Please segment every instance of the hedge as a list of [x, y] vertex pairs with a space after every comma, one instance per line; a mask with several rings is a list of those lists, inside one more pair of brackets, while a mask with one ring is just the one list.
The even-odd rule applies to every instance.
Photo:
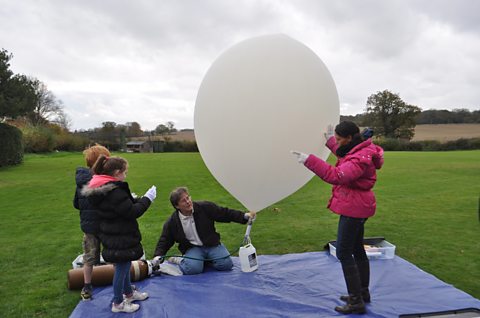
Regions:
[[375, 144], [379, 145], [386, 151], [438, 151], [461, 150], [469, 150], [480, 149], [480, 138], [472, 138], [468, 139], [462, 138], [457, 140], [449, 141], [442, 143], [438, 141], [434, 140], [416, 141], [410, 141], [397, 139], [385, 138], [378, 138], [374, 140]]
[[163, 150], [165, 152], [198, 152], [198, 148], [196, 142], [190, 141], [169, 141], [165, 143]]
[[20, 164], [23, 160], [23, 155], [22, 132], [17, 128], [8, 124], [0, 123], [0, 167], [4, 166]]
[[34, 126], [28, 125], [23, 127], [22, 126], [23, 137], [24, 149], [26, 153], [42, 153], [53, 152], [55, 145], [55, 133], [50, 129], [46, 127], [42, 126]]

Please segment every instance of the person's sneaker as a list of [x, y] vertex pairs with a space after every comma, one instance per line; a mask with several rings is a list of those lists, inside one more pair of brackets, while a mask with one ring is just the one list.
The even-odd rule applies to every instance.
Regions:
[[93, 299], [93, 289], [88, 287], [84, 286], [81, 291], [81, 297], [83, 301], [88, 301], [92, 299]]
[[112, 303], [112, 306], [111, 311], [115, 313], [120, 312], [124, 312], [129, 313], [137, 311], [140, 307], [138, 304], [134, 304], [126, 301], [123, 301], [123, 302], [118, 305], [117, 305], [114, 303]]
[[173, 257], [168, 258], [168, 262], [175, 264], [180, 265], [183, 260], [183, 257], [177, 257], [173, 256]]
[[147, 292], [141, 292], [135, 289], [130, 297], [126, 297], [124, 294], [124, 298], [125, 302], [129, 302], [130, 303], [134, 301], [142, 301], [148, 298], [149, 296]]

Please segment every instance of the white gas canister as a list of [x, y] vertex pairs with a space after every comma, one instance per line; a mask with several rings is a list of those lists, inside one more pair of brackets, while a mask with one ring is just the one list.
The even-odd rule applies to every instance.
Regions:
[[244, 246], [240, 247], [239, 252], [239, 257], [240, 261], [241, 269], [244, 272], [250, 272], [254, 271], [258, 269], [258, 264], [256, 250], [254, 246], [251, 243]]

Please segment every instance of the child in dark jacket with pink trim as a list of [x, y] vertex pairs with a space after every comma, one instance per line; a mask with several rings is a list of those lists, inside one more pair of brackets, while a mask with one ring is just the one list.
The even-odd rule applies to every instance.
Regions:
[[156, 187], [152, 186], [140, 199], [134, 199], [125, 180], [129, 166], [125, 159], [118, 157], [107, 157], [102, 155], [98, 159], [92, 169], [94, 174], [88, 185], [83, 188], [81, 192], [92, 204], [98, 211], [100, 219], [99, 237], [103, 247], [102, 255], [105, 261], [114, 263], [115, 269], [113, 280], [114, 296], [112, 300], [112, 312], [133, 312], [139, 309], [139, 305], [132, 302], [148, 299], [148, 293], [132, 289], [130, 275], [131, 261], [140, 259], [143, 253], [143, 248], [141, 244], [141, 235], [137, 219], [142, 216], [156, 197]]

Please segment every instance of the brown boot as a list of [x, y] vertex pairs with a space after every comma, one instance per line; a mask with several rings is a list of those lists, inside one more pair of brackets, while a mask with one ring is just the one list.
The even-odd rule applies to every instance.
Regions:
[[[370, 293], [368, 288], [362, 288], [361, 291], [361, 293], [363, 300], [364, 303], [370, 303], [371, 301]], [[340, 300], [347, 302], [348, 302], [350, 296], [348, 295], [342, 295], [341, 297], [340, 295]]]
[[339, 306], [335, 307], [335, 310], [343, 314], [362, 314], [366, 313], [365, 304], [362, 297], [361, 288], [361, 284], [360, 277], [357, 265], [343, 265], [342, 263], [342, 268], [347, 288], [349, 295], [347, 299], [347, 304], [343, 306]]
[[335, 310], [343, 314], [365, 314], [366, 312], [365, 305], [364, 303], [361, 295], [357, 295], [349, 294], [347, 304], [343, 306], [339, 306], [335, 307]]

